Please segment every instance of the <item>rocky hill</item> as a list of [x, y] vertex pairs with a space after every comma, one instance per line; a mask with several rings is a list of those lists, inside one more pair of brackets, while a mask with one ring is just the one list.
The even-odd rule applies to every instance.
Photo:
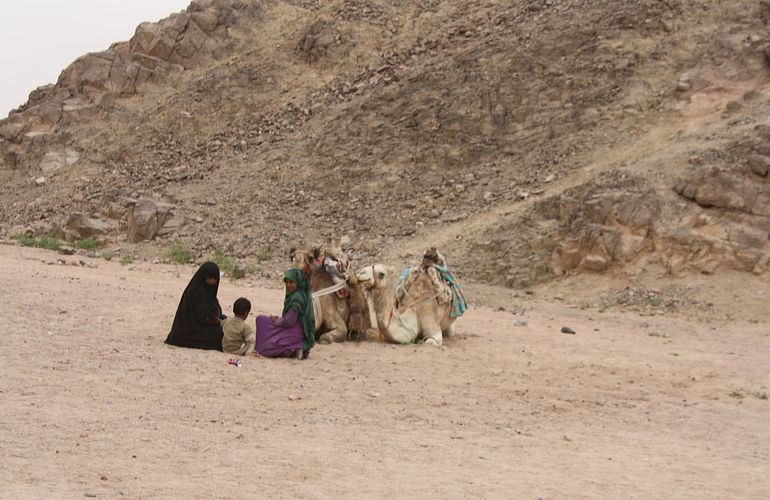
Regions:
[[215, 250], [245, 261], [282, 256], [288, 247], [333, 235], [344, 236], [355, 261], [398, 260], [430, 243], [439, 244], [465, 278], [518, 288], [577, 272], [642, 273], [654, 268], [676, 275], [693, 271], [711, 273], [726, 269], [765, 273], [770, 256], [769, 113], [770, 3], [763, 0], [522, 0], [518, 1], [474, 0], [196, 0], [184, 11], [156, 24], [141, 24], [131, 40], [76, 60], [53, 85], [33, 90], [28, 101], [0, 124], [0, 236], [54, 232], [71, 240], [95, 238], [145, 255], [163, 255], [174, 241], [203, 258]]

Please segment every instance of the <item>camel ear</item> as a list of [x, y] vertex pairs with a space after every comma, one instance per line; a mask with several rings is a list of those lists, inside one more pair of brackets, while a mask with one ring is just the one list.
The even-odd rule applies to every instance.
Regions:
[[296, 254], [296, 248], [292, 247], [289, 250], [289, 260], [293, 262]]
[[312, 254], [314, 259], [318, 259], [321, 257], [322, 253], [322, 249], [319, 247], [315, 247]]

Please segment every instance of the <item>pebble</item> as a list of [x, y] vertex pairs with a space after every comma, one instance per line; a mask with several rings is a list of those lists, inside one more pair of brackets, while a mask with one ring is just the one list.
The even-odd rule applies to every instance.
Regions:
[[519, 327], [524, 327], [528, 325], [528, 322], [525, 320], [519, 319], [514, 321], [514, 326]]
[[573, 329], [569, 327], [565, 326], [561, 328], [561, 333], [570, 334], [574, 334], [576, 333], [574, 329]]

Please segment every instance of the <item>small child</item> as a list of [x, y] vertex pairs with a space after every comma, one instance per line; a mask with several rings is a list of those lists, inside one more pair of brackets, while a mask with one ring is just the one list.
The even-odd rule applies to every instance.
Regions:
[[231, 354], [244, 355], [254, 350], [256, 339], [255, 329], [245, 322], [251, 310], [251, 302], [245, 298], [239, 298], [234, 302], [233, 309], [234, 317], [226, 319], [223, 323], [223, 328], [224, 334], [222, 342], [223, 352]]

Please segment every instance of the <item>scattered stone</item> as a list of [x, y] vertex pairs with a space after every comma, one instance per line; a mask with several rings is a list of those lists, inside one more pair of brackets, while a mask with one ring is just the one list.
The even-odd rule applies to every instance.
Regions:
[[748, 158], [747, 162], [752, 172], [757, 175], [763, 177], [767, 177], [768, 173], [770, 170], [770, 158], [762, 155], [752, 155]]
[[726, 108], [726, 112], [729, 113], [733, 113], [738, 111], [743, 107], [741, 103], [737, 101], [731, 101], [727, 103]]
[[681, 92], [685, 92], [691, 90], [692, 86], [691, 82], [687, 79], [680, 79], [677, 83], [676, 87], [676, 91]]
[[46, 184], [46, 178], [41, 176], [42, 177], [36, 177], [34, 180], [35, 184], [38, 186], [42, 186]]
[[743, 94], [743, 100], [746, 101], [751, 101], [759, 98], [761, 94], [755, 90], [749, 90]]
[[561, 333], [568, 334], [572, 334], [572, 335], [576, 334], [575, 330], [569, 327], [565, 326], [560, 329]]
[[301, 396], [293, 395], [289, 395], [288, 398], [289, 401], [297, 401], [302, 399]]
[[58, 252], [59, 254], [66, 255], [73, 255], [77, 252], [76, 251], [73, 247], [67, 246], [60, 246]]
[[518, 319], [514, 321], [514, 326], [517, 327], [526, 327], [528, 324], [527, 320], [519, 319]]

